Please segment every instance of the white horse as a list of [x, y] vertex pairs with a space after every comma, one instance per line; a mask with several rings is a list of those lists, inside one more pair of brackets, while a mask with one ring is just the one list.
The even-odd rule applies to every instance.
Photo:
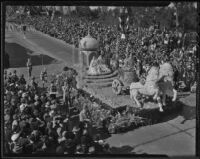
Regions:
[[[158, 86], [160, 87], [162, 94], [163, 105], [166, 105], [166, 95], [170, 96], [173, 95], [172, 101], [175, 101], [177, 98], [177, 90], [174, 89], [174, 82], [173, 78], [174, 76], [174, 72], [171, 64], [166, 62], [167, 63], [164, 63], [160, 65], [159, 74], [159, 79], [161, 82], [158, 82]], [[165, 81], [163, 82], [162, 82], [162, 78]]]
[[[177, 92], [173, 87], [173, 71], [172, 67], [169, 63], [165, 63], [161, 65], [160, 68], [154, 66], [150, 69], [146, 78], [145, 84], [143, 85], [139, 82], [135, 83], [131, 83], [130, 90], [130, 98], [135, 100], [133, 101], [135, 101], [137, 105], [141, 107], [141, 105], [137, 98], [138, 94], [141, 94], [147, 96], [152, 96], [154, 100], [157, 100], [159, 108], [159, 109], [162, 113], [163, 109], [162, 106], [164, 105], [165, 107], [166, 103], [166, 95], [170, 95], [173, 94], [173, 98], [172, 101], [175, 101], [177, 97]], [[161, 94], [162, 96], [162, 104], [161, 101]]]
[[137, 98], [138, 95], [141, 94], [147, 96], [153, 97], [154, 100], [157, 100], [160, 111], [163, 111], [162, 106], [161, 99], [159, 95], [160, 95], [160, 90], [157, 84], [157, 82], [159, 78], [159, 68], [154, 66], [153, 65], [149, 71], [144, 85], [139, 82], [134, 83], [136, 82], [131, 83], [130, 88], [130, 98], [134, 100], [139, 107], [141, 107], [141, 105]]

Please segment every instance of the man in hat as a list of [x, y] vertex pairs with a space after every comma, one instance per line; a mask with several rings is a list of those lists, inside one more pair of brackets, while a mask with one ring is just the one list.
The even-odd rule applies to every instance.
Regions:
[[18, 143], [22, 148], [22, 153], [27, 153], [26, 146], [30, 143], [28, 139], [27, 138], [27, 134], [25, 130], [26, 129], [22, 129], [22, 130], [19, 137], [18, 142]]
[[14, 70], [12, 75], [11, 78], [11, 82], [14, 83], [18, 82], [19, 79], [17, 75], [17, 71], [15, 70]]
[[66, 140], [65, 140], [63, 145], [64, 147], [64, 154], [74, 154], [76, 150], [76, 145], [73, 139], [71, 137], [69, 138]]
[[63, 102], [66, 104], [68, 104], [68, 97], [69, 89], [66, 79], [64, 82], [64, 86], [62, 86], [63, 96]]
[[54, 82], [52, 80], [49, 90], [50, 97], [53, 99], [57, 99], [56, 98], [57, 93], [58, 95], [57, 88]]
[[103, 141], [101, 140], [100, 139], [100, 134], [96, 134], [98, 135], [95, 135], [94, 140], [94, 144], [95, 152], [93, 153], [98, 154], [102, 154], [103, 152], [103, 147], [100, 143]]
[[46, 77], [47, 79], [47, 69], [45, 67], [44, 70], [41, 71], [40, 78], [42, 81], [43, 87], [44, 89], [44, 85], [47, 81]]
[[26, 64], [27, 66], [29, 78], [31, 77], [32, 71], [32, 63], [30, 58], [29, 57]]
[[87, 130], [85, 128], [83, 131], [83, 136], [81, 138], [81, 148], [84, 154], [85, 154], [89, 153], [89, 149], [93, 144], [94, 142], [92, 138], [89, 134]]
[[79, 118], [80, 122], [82, 122], [86, 121], [87, 122], [91, 122], [91, 115], [86, 104], [83, 106], [83, 108], [81, 112], [80, 111]]
[[22, 149], [23, 151], [22, 147], [18, 142], [19, 136], [20, 138], [20, 133], [14, 133], [11, 138], [11, 149], [12, 153], [18, 154], [22, 153]]
[[45, 105], [47, 101], [48, 101], [47, 96], [45, 92], [44, 91], [41, 95], [40, 99], [41, 99], [42, 104], [44, 104]]
[[24, 75], [23, 73], [20, 77], [19, 82], [19, 84], [24, 85], [26, 85], [26, 81], [24, 77]]
[[82, 110], [79, 115], [80, 124], [81, 123], [82, 123], [84, 128], [88, 130], [89, 134], [92, 135], [92, 127], [91, 114], [87, 106], [88, 105], [84, 105]]
[[25, 99], [22, 99], [21, 101], [20, 110], [21, 114], [26, 107], [27, 107], [27, 103]]
[[82, 133], [80, 127], [76, 126], [75, 126], [72, 131], [75, 136], [75, 138], [74, 139], [76, 144], [79, 145], [81, 142], [81, 137]]
[[35, 77], [33, 76], [31, 79], [30, 84], [31, 90], [35, 92], [39, 91], [38, 90], [38, 85], [35, 81]]

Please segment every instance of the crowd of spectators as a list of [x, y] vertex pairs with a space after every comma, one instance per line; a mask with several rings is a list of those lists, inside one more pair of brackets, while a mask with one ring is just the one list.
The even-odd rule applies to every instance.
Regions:
[[135, 28], [135, 26], [130, 26], [125, 39], [120, 39], [121, 33], [117, 26], [110, 26], [105, 24], [90, 20], [86, 18], [74, 16], [56, 17], [55, 16], [53, 20], [49, 17], [44, 15], [45, 16], [32, 16], [24, 17], [22, 22], [29, 26], [33, 26], [37, 30], [54, 37], [65, 41], [66, 43], [73, 44], [77, 47], [79, 46], [79, 40], [87, 35], [89, 30], [91, 36], [99, 40], [100, 47], [99, 50], [104, 52], [105, 58], [110, 59], [114, 57], [117, 53], [119, 56], [119, 58], [124, 59], [127, 53], [133, 55], [134, 63], [137, 64], [138, 59], [144, 67], [155, 61], [159, 63], [166, 60], [170, 62], [173, 66], [177, 75], [178, 81], [184, 81], [185, 85], [190, 87], [195, 81], [196, 67], [195, 63], [197, 49], [188, 44], [188, 40], [186, 40], [186, 34], [180, 31], [175, 30], [177, 29], [171, 30], [161, 29], [158, 25], [150, 26], [150, 28]]
[[108, 152], [109, 146], [104, 143], [101, 139], [101, 135], [97, 133], [92, 136], [90, 118], [88, 115], [87, 105], [84, 105], [82, 110], [78, 112], [78, 118], [72, 119], [73, 113], [76, 118], [76, 112], [71, 107], [68, 96], [66, 94], [66, 102], [58, 97], [60, 96], [51, 93], [51, 84], [50, 89], [42, 89], [32, 76], [29, 81], [25, 79], [23, 74], [19, 76], [16, 70], [9, 73], [5, 71], [4, 76], [4, 121], [5, 119], [4, 128], [4, 147], [5, 153], [18, 154], [90, 154], [94, 153], [96, 154]]

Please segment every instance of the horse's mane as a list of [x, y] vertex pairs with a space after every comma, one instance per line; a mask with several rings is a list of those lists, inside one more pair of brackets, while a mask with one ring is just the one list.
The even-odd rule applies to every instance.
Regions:
[[159, 68], [154, 66], [152, 66], [148, 72], [148, 74], [146, 78], [146, 82], [156, 82], [158, 78]]

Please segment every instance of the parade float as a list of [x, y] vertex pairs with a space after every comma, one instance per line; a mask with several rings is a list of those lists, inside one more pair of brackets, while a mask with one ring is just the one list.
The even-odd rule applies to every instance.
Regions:
[[104, 87], [111, 86], [112, 81], [113, 77], [115, 77], [117, 76], [117, 72], [113, 72], [108, 66], [105, 61], [104, 56], [101, 52], [100, 54], [99, 45], [99, 41], [92, 37], [89, 33], [89, 31], [88, 30], [88, 35], [80, 40], [79, 47], [79, 52], [80, 70], [79, 68], [80, 74], [78, 82], [78, 83], [82, 83], [82, 87], [86, 89], [86, 88], [91, 87]]

